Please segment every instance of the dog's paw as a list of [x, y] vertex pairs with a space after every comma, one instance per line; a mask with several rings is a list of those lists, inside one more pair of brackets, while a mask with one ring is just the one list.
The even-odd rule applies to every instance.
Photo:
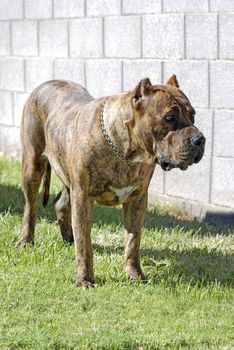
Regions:
[[29, 244], [34, 245], [34, 240], [32, 238], [28, 237], [21, 237], [17, 242], [15, 246], [16, 248], [20, 248], [24, 247]]
[[127, 277], [133, 282], [140, 281], [144, 283], [147, 283], [148, 281], [147, 277], [145, 275], [142, 271], [141, 269], [133, 268], [128, 268], [126, 271]]
[[94, 280], [88, 280], [84, 279], [84, 280], [77, 279], [77, 283], [76, 283], [78, 287], [83, 287], [81, 288], [87, 289], [94, 288], [95, 286]]

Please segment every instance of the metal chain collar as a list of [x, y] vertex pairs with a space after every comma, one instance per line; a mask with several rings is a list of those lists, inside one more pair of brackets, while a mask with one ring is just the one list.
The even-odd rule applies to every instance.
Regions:
[[105, 108], [107, 105], [107, 100], [108, 102], [107, 98], [103, 103], [101, 111], [101, 118], [100, 116], [101, 127], [104, 137], [106, 141], [110, 146], [117, 157], [123, 162], [129, 166], [131, 166], [131, 164], [126, 158], [118, 149], [113, 143], [105, 127], [104, 120], [104, 114]]

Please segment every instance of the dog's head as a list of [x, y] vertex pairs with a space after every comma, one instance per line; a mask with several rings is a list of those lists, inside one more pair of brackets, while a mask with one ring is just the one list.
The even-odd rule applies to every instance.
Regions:
[[183, 92], [179, 88], [179, 84], [174, 74], [165, 85], [152, 85], [148, 78], [141, 80], [134, 90], [131, 95], [131, 102], [133, 117], [127, 124], [129, 132], [134, 143], [151, 154], [151, 159], [160, 164], [163, 170], [168, 171], [175, 167], [184, 170], [190, 165], [200, 161], [204, 153], [205, 139], [204, 135], [200, 132], [194, 124], [194, 119], [195, 111], [190, 102]]

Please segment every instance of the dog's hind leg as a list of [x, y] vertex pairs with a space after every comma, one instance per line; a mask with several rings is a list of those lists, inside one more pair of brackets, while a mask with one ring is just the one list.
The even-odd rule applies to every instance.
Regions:
[[25, 202], [23, 218], [23, 222], [22, 226], [20, 239], [17, 244], [17, 246], [22, 246], [28, 243], [34, 243], [34, 234], [36, 221], [37, 211], [37, 205], [38, 191], [40, 186], [41, 180], [46, 168], [47, 160], [43, 156], [37, 157], [37, 155], [30, 152], [26, 152], [23, 156], [22, 175], [22, 187], [24, 194], [25, 198]]
[[22, 187], [25, 199], [25, 203], [23, 217], [23, 221], [20, 238], [17, 244], [18, 247], [23, 246], [27, 243], [34, 243], [34, 235], [37, 212], [37, 201], [40, 184], [44, 173], [45, 173], [48, 160], [43, 154], [45, 147], [45, 142], [43, 128], [37, 117], [33, 115], [24, 115], [21, 131], [21, 137], [23, 149], [22, 166]]
[[71, 243], [74, 241], [71, 222], [71, 211], [70, 196], [69, 189], [64, 185], [60, 196], [58, 200], [55, 205], [55, 207], [57, 218], [60, 228], [61, 233], [63, 240]]

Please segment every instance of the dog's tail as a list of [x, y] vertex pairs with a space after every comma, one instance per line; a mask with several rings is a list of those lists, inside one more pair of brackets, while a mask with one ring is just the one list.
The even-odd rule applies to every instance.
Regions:
[[48, 161], [45, 172], [43, 176], [43, 189], [42, 187], [43, 198], [42, 203], [44, 208], [45, 208], [48, 202], [49, 198], [50, 181], [51, 179], [51, 166], [49, 162]]

